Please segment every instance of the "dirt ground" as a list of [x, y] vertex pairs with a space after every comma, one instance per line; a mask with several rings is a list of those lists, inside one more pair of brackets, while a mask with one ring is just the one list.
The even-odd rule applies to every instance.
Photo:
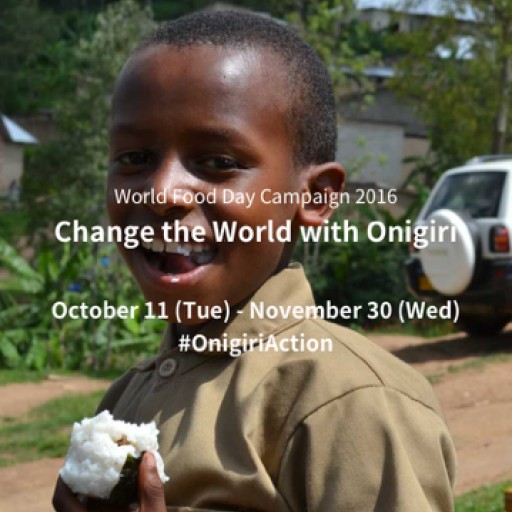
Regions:
[[[512, 478], [512, 324], [504, 334], [485, 340], [467, 337], [462, 334], [428, 340], [420, 337], [392, 335], [372, 335], [372, 339], [426, 375], [435, 377], [434, 386], [456, 445], [459, 461], [457, 494], [477, 487], [485, 483], [493, 483]], [[59, 459], [46, 459], [38, 461], [0, 469], [0, 512], [27, 510], [34, 512], [50, 512], [52, 508], [50, 502], [56, 475], [63, 461]], [[106, 382], [80, 378], [51, 379], [37, 384], [13, 384], [0, 388], [0, 416], [16, 416], [45, 401], [67, 393], [88, 392], [106, 387]]]
[[42, 382], [13, 384], [0, 387], [0, 418], [5, 417], [15, 417], [23, 414], [38, 405], [58, 397], [68, 394], [88, 393], [107, 388], [109, 382], [104, 380], [95, 380], [84, 377], [71, 377], [51, 376]]
[[[52, 512], [51, 498], [57, 473], [63, 463], [63, 459], [44, 459], [32, 462], [0, 469], [0, 512], [28, 511], [33, 512]], [[45, 381], [37, 383], [29, 383], [11, 384], [0, 387], [0, 418], [13, 417], [24, 414], [32, 408], [49, 400], [68, 394], [88, 393], [108, 387], [108, 381], [90, 379], [83, 377], [70, 377], [50, 376]]]
[[[485, 483], [495, 483], [512, 478], [512, 323], [506, 332], [498, 336], [486, 339], [471, 338], [461, 334], [429, 340], [417, 337], [387, 336], [373, 336], [372, 339], [426, 375], [439, 377], [434, 380], [434, 389], [443, 409], [446, 420], [454, 440], [459, 460], [459, 470], [456, 492], [460, 493], [480, 486]], [[479, 364], [487, 359], [486, 364]]]

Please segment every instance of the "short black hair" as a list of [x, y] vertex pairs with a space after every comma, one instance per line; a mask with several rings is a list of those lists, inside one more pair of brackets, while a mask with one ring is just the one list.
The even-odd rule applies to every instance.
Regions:
[[335, 160], [337, 137], [336, 111], [334, 94], [330, 77], [324, 64], [316, 52], [291, 29], [265, 16], [228, 10], [212, 11], [207, 10], [194, 13], [163, 23], [141, 42], [135, 51], [158, 45], [167, 45], [181, 48], [199, 45], [209, 45], [236, 48], [263, 48], [271, 50], [282, 61], [286, 79], [290, 87], [289, 123], [293, 140], [294, 162], [300, 166], [327, 162]]

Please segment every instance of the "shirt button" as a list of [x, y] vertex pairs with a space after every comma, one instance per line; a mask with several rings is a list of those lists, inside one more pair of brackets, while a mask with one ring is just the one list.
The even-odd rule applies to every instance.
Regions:
[[160, 376], [165, 378], [171, 376], [175, 371], [177, 367], [177, 363], [175, 359], [170, 358], [163, 361], [159, 368], [159, 372]]

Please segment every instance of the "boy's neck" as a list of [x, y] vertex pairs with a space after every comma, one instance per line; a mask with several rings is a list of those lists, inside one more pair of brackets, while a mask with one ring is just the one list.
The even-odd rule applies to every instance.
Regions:
[[[199, 332], [204, 325], [208, 323], [208, 321], [196, 324], [190, 324], [176, 323], [176, 333], [178, 337], [182, 335], [188, 335], [193, 336]], [[286, 258], [282, 258], [277, 268], [272, 274], [273, 275], [288, 267], [289, 263], [289, 258], [285, 257]], [[241, 301], [239, 305], [247, 302], [250, 297], [249, 297]]]

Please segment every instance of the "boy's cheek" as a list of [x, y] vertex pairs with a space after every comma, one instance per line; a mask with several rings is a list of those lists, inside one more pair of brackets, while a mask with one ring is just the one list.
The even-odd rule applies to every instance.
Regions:
[[109, 186], [107, 190], [106, 205], [107, 213], [111, 224], [121, 224], [123, 209], [120, 204], [116, 202], [113, 190]]

